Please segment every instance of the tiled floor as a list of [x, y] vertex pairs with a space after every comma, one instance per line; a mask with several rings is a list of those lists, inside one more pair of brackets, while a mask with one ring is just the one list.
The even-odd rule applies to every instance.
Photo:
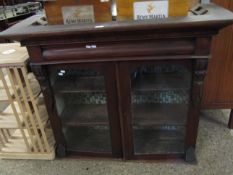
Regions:
[[198, 165], [189, 165], [183, 162], [170, 162], [164, 163], [152, 162], [154, 163], [125, 162], [114, 160], [66, 160], [44, 161], [24, 161], [0, 160], [0, 175], [66, 175], [158, 175], [156, 174], [167, 175], [171, 174], [178, 175], [233, 175], [233, 132], [226, 128], [229, 116], [229, 111], [212, 110], [202, 112], [197, 147], [197, 151]]

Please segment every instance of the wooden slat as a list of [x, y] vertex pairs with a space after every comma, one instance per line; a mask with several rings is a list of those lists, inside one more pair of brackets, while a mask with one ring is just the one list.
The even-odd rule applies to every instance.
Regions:
[[0, 137], [4, 145], [5, 143], [6, 145], [7, 141], [6, 138], [3, 132], [3, 129], [0, 129]]
[[8, 153], [4, 152], [0, 152], [0, 159], [26, 159], [31, 160], [29, 159], [36, 160], [53, 160], [55, 157], [55, 152], [54, 150], [50, 152], [45, 154], [41, 153], [29, 153], [31, 154], [25, 153], [18, 153], [6, 152]]
[[1, 69], [0, 70], [0, 76], [3, 82], [4, 87], [6, 91], [7, 95], [12, 107], [12, 109], [16, 118], [18, 124], [23, 136], [23, 138], [25, 142], [27, 149], [29, 152], [31, 151], [30, 148], [28, 141], [23, 130], [22, 126], [20, 125], [20, 121], [19, 116], [17, 112], [12, 98], [8, 88], [7, 85], [7, 84], [4, 78], [4, 75]]
[[[40, 136], [37, 129], [33, 116], [33, 112], [32, 112], [28, 102], [24, 87], [23, 86], [21, 78], [17, 68], [14, 68], [14, 72], [17, 82], [19, 86], [20, 91], [22, 95], [23, 100], [23, 104], [24, 104], [28, 113], [30, 123], [32, 126], [33, 131], [38, 139], [39, 137], [40, 139]], [[42, 153], [43, 151], [43, 147], [40, 141], [38, 141], [39, 148]], [[27, 78], [28, 77], [23, 75], [23, 78]], [[25, 122], [27, 122], [26, 120]], [[29, 126], [29, 123], [28, 124]]]
[[4, 137], [5, 135], [6, 140], [9, 140], [10, 138], [10, 136], [6, 129], [3, 130]]
[[[24, 119], [23, 121], [27, 121], [25, 122], [24, 122], [27, 128], [28, 128], [28, 132], [32, 143], [33, 149], [33, 150], [37, 152], [38, 150], [36, 144], [32, 141], [34, 141], [31, 130], [29, 127], [27, 120], [28, 120], [28, 114], [24, 109], [20, 100], [19, 96], [17, 92], [18, 92], [17, 88], [15, 88], [15, 86], [11, 86], [13, 87], [15, 96], [17, 101], [18, 101], [19, 109], [19, 110], [21, 114]], [[14, 73], [9, 70], [7, 70], [7, 73], [11, 82], [12, 85], [14, 84], [12, 74], [12, 73]]]
[[[44, 131], [44, 127], [45, 127], [41, 121], [41, 119], [38, 108], [36, 104], [36, 102], [33, 95], [32, 90], [30, 86], [30, 84], [27, 78], [26, 79], [27, 75], [27, 74], [24, 68], [21, 68], [22, 73], [24, 78], [25, 78], [25, 83], [29, 94], [30, 100], [32, 104], [33, 110], [34, 108], [35, 118], [38, 124], [41, 129], [42, 138], [41, 138], [45, 144], [45, 150], [41, 151], [41, 152], [45, 151], [45, 152], [49, 150], [49, 145], [47, 141], [46, 135]], [[39, 141], [38, 139], [39, 145], [42, 144], [40, 139]]]
[[[0, 101], [7, 101], [8, 99], [5, 89], [3, 85], [2, 78], [0, 78]], [[9, 90], [12, 97], [14, 97], [13, 90], [11, 86], [11, 84], [8, 76], [4, 74], [4, 78], [7, 84]], [[7, 69], [1, 68], [4, 73]]]

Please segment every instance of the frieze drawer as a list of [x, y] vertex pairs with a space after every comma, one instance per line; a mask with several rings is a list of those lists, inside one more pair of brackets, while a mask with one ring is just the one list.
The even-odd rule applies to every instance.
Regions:
[[104, 43], [106, 42], [93, 43], [73, 44], [44, 47], [42, 47], [42, 53], [43, 59], [49, 61], [54, 60], [60, 60], [64, 59], [69, 60], [77, 60], [90, 59], [95, 60], [99, 59], [112, 58], [112, 59], [122, 57], [126, 58], [127, 57], [159, 56], [184, 55], [190, 55], [194, 54], [195, 48], [195, 43], [192, 39], [188, 39], [184, 40], [185, 39], [176, 40], [171, 39], [169, 40], [150, 40], [140, 41], [112, 42]]

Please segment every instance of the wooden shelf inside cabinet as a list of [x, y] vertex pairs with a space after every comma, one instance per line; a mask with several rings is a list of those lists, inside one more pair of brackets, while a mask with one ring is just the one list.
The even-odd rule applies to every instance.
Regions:
[[[133, 106], [134, 112], [133, 116], [134, 118], [134, 125], [141, 126], [165, 125], [169, 126], [170, 125], [182, 125], [180, 126], [186, 125], [188, 109], [188, 104], [156, 104], [158, 105], [152, 104], [141, 104]], [[71, 106], [63, 111], [61, 119], [65, 125], [70, 126], [83, 126], [108, 125], [109, 123], [108, 121], [106, 105], [93, 105], [84, 104], [76, 106]]]
[[111, 145], [110, 141], [109, 128], [105, 126], [101, 127], [80, 127], [76, 128], [72, 127], [67, 127], [64, 132], [65, 136], [69, 146], [67, 149], [69, 151], [73, 151], [92, 152], [96, 152], [111, 153]]
[[133, 116], [134, 120], [133, 121], [134, 125], [144, 126], [161, 125], [186, 125], [188, 110], [188, 105], [186, 104], [134, 104], [133, 107], [133, 112], [134, 110]]
[[109, 125], [107, 114], [107, 112], [106, 105], [86, 104], [79, 104], [81, 105], [70, 106], [64, 110], [61, 116], [61, 118], [64, 124], [68, 126], [78, 126], [105, 125]]
[[54, 91], [61, 93], [79, 93], [98, 92], [103, 92], [105, 91], [104, 82], [104, 78], [102, 77], [94, 76], [92, 77], [88, 77], [70, 78], [66, 78], [59, 80], [56, 81], [53, 87], [54, 87]]
[[184, 141], [186, 128], [186, 127], [181, 126], [183, 127], [178, 127], [171, 129], [164, 128], [158, 127], [143, 127], [137, 128], [139, 127], [133, 127], [134, 129], [134, 133], [136, 138], [141, 138], [139, 139], [146, 138], [146, 140], [151, 140], [164, 141], [168, 141], [177, 140]]
[[189, 89], [191, 85], [191, 77], [188, 75], [184, 77], [185, 76], [173, 75], [144, 75], [139, 77], [133, 81], [132, 86], [134, 92], [137, 91], [147, 91], [166, 90], [177, 90], [182, 89], [180, 90]]
[[135, 141], [135, 145], [136, 145], [134, 149], [135, 153], [135, 155], [151, 155], [168, 154], [184, 154], [185, 152], [185, 145], [184, 141], [178, 141], [174, 140], [170, 141], [155, 141], [157, 140], [151, 141], [146, 145], [144, 144], [146, 140], [144, 140], [147, 138], [144, 138], [144, 139]]
[[174, 153], [172, 154], [179, 153], [184, 153], [184, 146], [185, 134], [186, 130], [185, 127], [182, 127], [176, 130], [168, 130], [150, 129], [143, 128], [145, 129], [135, 129], [134, 132], [134, 143], [135, 147], [134, 148], [135, 154], [163, 154]]

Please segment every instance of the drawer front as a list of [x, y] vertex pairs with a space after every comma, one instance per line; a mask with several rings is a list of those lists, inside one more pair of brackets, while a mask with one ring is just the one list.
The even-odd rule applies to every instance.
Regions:
[[98, 61], [98, 59], [105, 60], [110, 60], [108, 61], [114, 60], [125, 59], [134, 57], [159, 56], [172, 56], [189, 55], [193, 55], [195, 52], [195, 41], [192, 39], [171, 39], [167, 40], [157, 40], [133, 41], [119, 42], [103, 42], [71, 44], [51, 46], [46, 46], [42, 47], [42, 57], [44, 61], [69, 60], [73, 60]]

